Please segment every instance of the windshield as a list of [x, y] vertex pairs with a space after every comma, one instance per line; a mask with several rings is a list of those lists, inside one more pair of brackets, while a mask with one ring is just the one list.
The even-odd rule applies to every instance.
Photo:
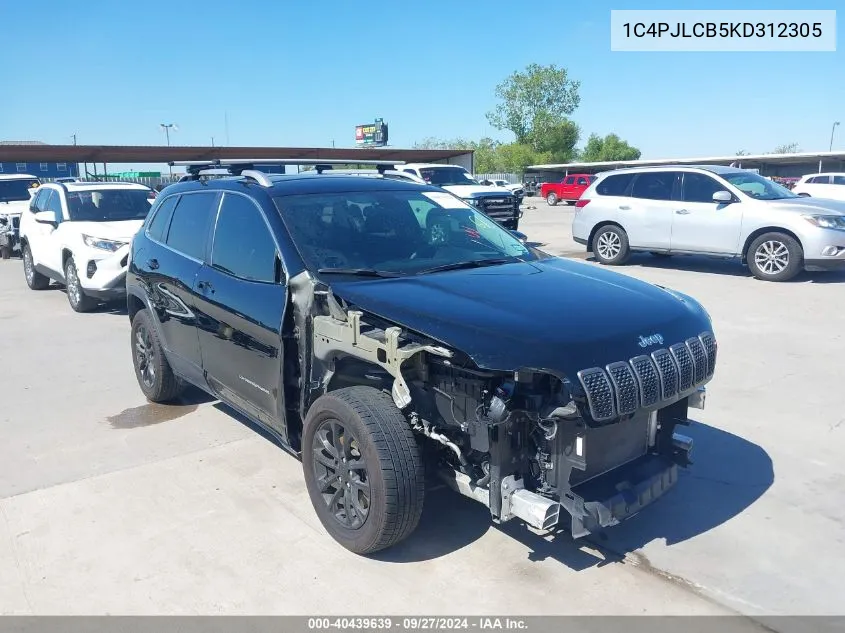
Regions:
[[314, 272], [338, 269], [338, 274], [417, 274], [441, 267], [485, 265], [523, 260], [536, 260], [536, 256], [509, 232], [487, 217], [446, 192], [400, 191], [364, 191], [329, 194], [296, 195], [275, 197], [275, 202], [291, 235], [307, 267]]
[[39, 180], [34, 179], [18, 179], [0, 180], [0, 202], [23, 201], [29, 201], [31, 197], [31, 192], [34, 192], [40, 184]]
[[722, 178], [737, 188], [750, 197], [761, 200], [774, 200], [799, 197], [797, 195], [785, 187], [755, 173], [750, 172], [721, 174]]
[[99, 189], [68, 192], [67, 197], [69, 216], [72, 221], [105, 221], [144, 220], [151, 207], [149, 200], [150, 190], [142, 189]]
[[423, 179], [428, 183], [437, 186], [462, 185], [475, 185], [479, 184], [466, 170], [460, 167], [445, 167], [422, 168], [419, 170]]

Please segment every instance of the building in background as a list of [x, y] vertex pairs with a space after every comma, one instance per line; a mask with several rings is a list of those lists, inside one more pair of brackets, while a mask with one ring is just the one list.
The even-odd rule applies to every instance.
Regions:
[[[41, 162], [9, 161], [7, 162], [0, 162], [0, 174], [14, 174], [19, 173], [32, 175], [42, 179], [50, 179], [62, 177], [79, 177], [79, 168], [77, 163], [61, 162]], [[36, 141], [0, 141], [0, 145], [44, 145], [44, 143]]]

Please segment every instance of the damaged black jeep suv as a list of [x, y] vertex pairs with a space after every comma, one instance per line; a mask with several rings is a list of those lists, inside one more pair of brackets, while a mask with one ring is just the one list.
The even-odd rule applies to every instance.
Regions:
[[333, 174], [325, 167], [298, 175], [269, 175], [233, 161], [230, 178], [202, 179], [202, 166], [191, 166], [193, 179], [164, 188], [131, 247], [127, 286], [133, 362], [140, 387], [151, 402], [173, 401], [189, 383], [207, 391], [273, 434], [282, 445], [301, 455], [306, 485], [317, 515], [328, 532], [347, 549], [364, 554], [392, 546], [416, 528], [422, 509], [427, 474], [488, 507], [494, 522], [519, 519], [539, 530], [565, 525], [576, 538], [612, 526], [656, 500], [678, 481], [678, 468], [688, 466], [692, 440], [675, 430], [688, 423], [688, 408], [704, 406], [704, 386], [715, 374], [716, 342], [708, 313], [691, 297], [583, 263], [561, 259], [531, 248], [489, 218], [441, 188], [391, 179], [388, 169], [370, 176]]

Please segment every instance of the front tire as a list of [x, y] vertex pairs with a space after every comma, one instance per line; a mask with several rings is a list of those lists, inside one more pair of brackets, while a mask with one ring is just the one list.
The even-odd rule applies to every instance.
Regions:
[[630, 256], [630, 250], [627, 234], [621, 227], [614, 225], [607, 225], [599, 229], [596, 233], [593, 239], [592, 248], [595, 258], [602, 264], [607, 265], [621, 265], [625, 263]]
[[556, 206], [559, 200], [557, 195], [555, 193], [551, 192], [546, 196], [546, 201], [549, 206]]
[[69, 303], [73, 310], [80, 313], [88, 312], [95, 308], [98, 304], [96, 300], [86, 295], [83, 290], [73, 258], [70, 256], [65, 264], [65, 274], [66, 290]]
[[799, 242], [789, 235], [783, 233], [771, 232], [762, 235], [755, 239], [749, 248], [746, 260], [750, 270], [755, 277], [761, 280], [779, 282], [787, 281], [795, 277], [803, 269], [803, 250]]
[[164, 403], [174, 400], [185, 388], [185, 384], [175, 376], [166, 357], [157, 332], [148, 311], [144, 309], [134, 315], [131, 325], [131, 340], [134, 369], [140, 388], [149, 401], [157, 403]]
[[24, 243], [22, 254], [24, 273], [28, 287], [33, 290], [43, 290], [49, 287], [50, 283], [50, 278], [36, 271], [34, 266], [34, 262], [29, 245]]
[[409, 536], [417, 526], [422, 512], [424, 497], [424, 470], [421, 452], [409, 424], [387, 393], [369, 387], [355, 386], [334, 391], [319, 397], [310, 408], [305, 421], [302, 445], [302, 459], [305, 481], [311, 501], [323, 526], [338, 543], [356, 554], [370, 554], [392, 546]]

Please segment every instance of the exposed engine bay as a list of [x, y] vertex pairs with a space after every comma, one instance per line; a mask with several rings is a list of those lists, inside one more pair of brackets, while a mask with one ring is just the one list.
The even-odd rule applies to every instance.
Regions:
[[[612, 417], [597, 423], [595, 394], [590, 395], [583, 380], [531, 369], [507, 372], [479, 369], [466, 354], [346, 306], [329, 292], [316, 292], [315, 302], [324, 304], [312, 312], [313, 366], [301, 368], [311, 379], [303, 396], [305, 403], [328, 390], [355, 384], [370, 385], [390, 391], [397, 407], [402, 411], [427, 448], [438, 477], [460, 493], [487, 505], [495, 523], [517, 518], [544, 531], [559, 525], [562, 509], [570, 515], [572, 536], [580, 537], [620, 522], [661, 496], [677, 482], [678, 468], [690, 464], [691, 439], [676, 432], [677, 425], [686, 425], [688, 406], [703, 407], [703, 387], [707, 370], [669, 399], [654, 398], [650, 406], [643, 406], [647, 396], [638, 397], [634, 407], [623, 406], [618, 389]], [[683, 381], [683, 364], [675, 363], [678, 374]], [[609, 366], [608, 388], [615, 380]]]

